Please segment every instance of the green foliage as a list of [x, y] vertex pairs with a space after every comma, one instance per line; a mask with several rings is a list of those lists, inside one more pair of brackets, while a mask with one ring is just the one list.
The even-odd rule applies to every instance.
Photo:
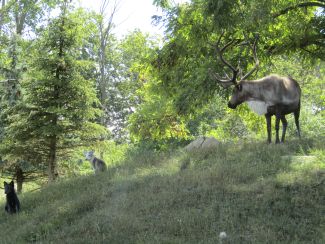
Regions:
[[[188, 153], [178, 152], [157, 152], [135, 149], [128, 152], [125, 160], [111, 168], [105, 173], [98, 175], [78, 177], [49, 185], [36, 192], [19, 195], [22, 205], [22, 212], [16, 216], [8, 216], [2, 210], [0, 214], [1, 242], [8, 243], [41, 242], [61, 241], [67, 243], [149, 243], [153, 241], [159, 243], [219, 243], [219, 233], [223, 231], [227, 233], [227, 243], [269, 243], [324, 243], [323, 227], [324, 221], [322, 214], [324, 210], [324, 151], [323, 138], [315, 138], [310, 140], [302, 140], [280, 145], [269, 145], [261, 143], [222, 144], [213, 150]], [[186, 160], [188, 164], [187, 169], [179, 169]]]
[[[129, 121], [130, 125], [129, 129], [134, 141], [139, 141], [154, 140], [152, 141], [166, 140], [174, 138], [185, 138], [187, 134], [186, 131], [184, 122], [182, 122], [173, 109], [171, 102], [166, 97], [162, 96], [156, 95], [152, 92], [148, 91], [143, 98], [143, 103], [134, 114], [131, 115]], [[150, 85], [146, 87], [149, 91], [152, 88]]]
[[100, 110], [94, 106], [98, 105], [98, 101], [92, 80], [87, 79], [82, 76], [83, 70], [92, 69], [93, 65], [90, 61], [81, 59], [80, 45], [81, 47], [86, 26], [82, 24], [82, 19], [73, 14], [69, 15], [64, 13], [57, 18], [52, 20], [49, 26], [43, 33], [41, 38], [35, 42], [35, 48], [30, 57], [31, 67], [28, 74], [21, 83], [23, 91], [23, 100], [16, 106], [12, 110], [8, 116], [9, 125], [7, 129], [3, 151], [15, 158], [26, 159], [36, 164], [43, 164], [49, 162], [49, 154], [54, 151], [58, 158], [67, 156], [72, 148], [88, 144], [98, 139], [99, 134], [105, 134], [105, 129], [94, 122], [96, 116], [100, 115]]
[[144, 100], [143, 95], [145, 88], [145, 84], [149, 82], [151, 78], [150, 72], [152, 68], [150, 64], [154, 57], [155, 53], [154, 51], [158, 44], [158, 39], [150, 38], [148, 34], [143, 34], [138, 30], [131, 32], [118, 42], [110, 54], [111, 65], [110, 69], [111, 75], [109, 79], [110, 84], [107, 90], [108, 94], [108, 98], [104, 105], [105, 105], [107, 119], [107, 123], [112, 130], [112, 135], [116, 141], [124, 141], [130, 137], [127, 129], [128, 125], [128, 118], [134, 111]]
[[33, 31], [47, 18], [47, 14], [56, 7], [63, 1], [61, 0], [43, 0], [39, 1], [17, 0], [10, 0], [8, 1], [2, 1], [1, 16], [1, 21], [0, 26], [5, 27], [1, 29], [5, 34], [9, 34], [8, 32], [12, 31], [12, 28], [14, 25], [16, 34], [20, 35], [25, 34], [24, 30], [28, 28]]
[[[194, 136], [192, 137], [205, 136], [211, 134], [211, 131], [216, 129], [220, 126], [218, 122], [224, 119], [226, 115], [226, 111], [224, 105], [224, 99], [218, 96], [215, 97], [215, 98], [205, 105], [202, 109], [198, 109], [192, 114], [186, 118], [187, 125], [186, 126], [189, 131], [189, 135]], [[218, 139], [223, 138], [221, 137], [217, 137]]]

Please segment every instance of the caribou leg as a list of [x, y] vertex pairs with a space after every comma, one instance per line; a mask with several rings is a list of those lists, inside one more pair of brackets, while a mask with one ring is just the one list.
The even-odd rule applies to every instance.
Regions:
[[276, 114], [275, 128], [276, 132], [276, 139], [275, 143], [280, 143], [279, 136], [279, 132], [280, 122], [281, 116], [280, 118], [279, 114]]
[[294, 113], [295, 122], [297, 130], [298, 137], [301, 138], [300, 129], [299, 121], [300, 111], [300, 106]]
[[282, 127], [282, 135], [281, 142], [283, 143], [285, 139], [285, 137], [287, 125], [288, 124], [286, 119], [284, 115], [281, 117]]
[[271, 116], [270, 114], [267, 114], [265, 115], [267, 126], [268, 141], [267, 139], [268, 143], [271, 143]]

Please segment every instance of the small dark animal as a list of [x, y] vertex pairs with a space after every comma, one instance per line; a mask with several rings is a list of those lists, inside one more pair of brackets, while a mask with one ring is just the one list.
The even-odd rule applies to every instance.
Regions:
[[224, 47], [219, 48], [219, 46], [222, 35], [221, 35], [215, 47], [220, 59], [233, 73], [231, 78], [227, 75], [227, 79], [222, 79], [217, 74], [213, 74], [214, 78], [225, 88], [233, 85], [234, 89], [228, 105], [229, 108], [234, 109], [243, 102], [246, 102], [251, 109], [260, 115], [264, 115], [266, 119], [267, 125], [268, 142], [271, 143], [271, 118], [274, 114], [276, 118], [275, 124], [276, 134], [276, 143], [280, 143], [279, 134], [280, 120], [282, 123], [282, 133], [281, 142], [284, 142], [287, 125], [287, 121], [285, 115], [292, 113], [294, 114], [298, 135], [300, 138], [300, 128], [299, 123], [301, 91], [299, 84], [295, 80], [290, 77], [281, 77], [277, 75], [270, 75], [257, 80], [246, 80], [246, 78], [252, 74], [256, 70], [259, 65], [259, 61], [256, 54], [257, 37], [255, 40], [253, 45], [248, 44], [254, 54], [255, 65], [253, 69], [237, 81], [237, 76], [239, 72], [239, 68], [235, 68], [227, 61], [223, 58], [223, 52], [235, 42], [230, 40]]
[[5, 211], [11, 214], [14, 213], [19, 212], [20, 210], [20, 203], [15, 191], [14, 187], [14, 183], [12, 180], [9, 184], [6, 182], [4, 182], [4, 188], [6, 196], [6, 200]]
[[85, 157], [91, 164], [96, 175], [98, 172], [102, 172], [107, 170], [107, 167], [104, 161], [94, 156], [94, 151], [88, 151], [84, 152]]

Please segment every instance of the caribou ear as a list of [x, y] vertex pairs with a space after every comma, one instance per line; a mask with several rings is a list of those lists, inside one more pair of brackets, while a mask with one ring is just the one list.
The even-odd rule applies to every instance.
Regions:
[[237, 84], [236, 87], [238, 90], [238, 91], [242, 91], [242, 85], [241, 84]]

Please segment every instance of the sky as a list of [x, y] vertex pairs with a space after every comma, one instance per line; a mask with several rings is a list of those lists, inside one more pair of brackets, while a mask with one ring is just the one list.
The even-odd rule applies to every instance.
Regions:
[[[160, 27], [152, 25], [152, 16], [162, 14], [156, 6], [152, 5], [153, 0], [116, 0], [119, 3], [119, 8], [114, 17], [113, 21], [116, 26], [114, 31], [117, 36], [122, 37], [137, 28], [144, 32], [148, 32], [153, 35], [158, 34], [163, 34], [163, 31]], [[99, 12], [101, 0], [79, 0], [81, 6], [85, 8], [94, 10], [97, 12]], [[185, 2], [189, 0], [173, 0], [176, 4]], [[110, 0], [111, 7], [114, 4], [115, 0]], [[109, 16], [112, 10], [108, 7], [108, 14]]]

